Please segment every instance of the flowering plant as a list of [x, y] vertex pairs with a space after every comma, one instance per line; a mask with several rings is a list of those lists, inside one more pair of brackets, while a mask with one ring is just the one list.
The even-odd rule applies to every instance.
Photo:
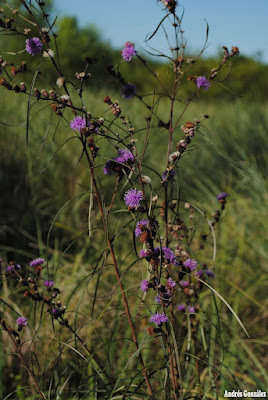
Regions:
[[[68, 80], [60, 65], [56, 34], [45, 8], [45, 2], [37, 0], [35, 6], [30, 2], [20, 1], [28, 17], [13, 9], [14, 16], [21, 17], [38, 31], [33, 36], [31, 31], [12, 22], [3, 29], [26, 37], [25, 51], [34, 57], [41, 57], [41, 51], [58, 74], [57, 80], [48, 88], [27, 87], [26, 83], [10, 79], [8, 70], [15, 67], [7, 60], [1, 59], [1, 67], [8, 77], [0, 79], [0, 86], [17, 94], [28, 95], [29, 100], [48, 104], [54, 116], [68, 128], [72, 139], [77, 140], [81, 147], [81, 158], [85, 163], [91, 183], [87, 191], [90, 195], [89, 232], [100, 224], [102, 233], [95, 239], [104, 245], [91, 276], [99, 274], [92, 302], [92, 311], [99, 298], [98, 290], [119, 291], [120, 297], [118, 308], [120, 317], [110, 307], [110, 302], [101, 305], [100, 314], [86, 335], [87, 317], [79, 315], [79, 306], [74, 314], [59, 298], [65, 289], [57, 279], [57, 270], [47, 252], [46, 258], [37, 257], [22, 269], [19, 264], [3, 261], [6, 279], [23, 288], [25, 301], [32, 302], [40, 312], [40, 327], [46, 318], [50, 320], [52, 332], [57, 328], [58, 352], [63, 353], [62, 343], [81, 357], [74, 372], [79, 373], [80, 362], [85, 362], [93, 382], [86, 393], [104, 399], [121, 398], [180, 399], [192, 392], [190, 381], [196, 383], [206, 372], [206, 364], [211, 361], [211, 354], [205, 354], [202, 346], [210, 332], [202, 328], [208, 321], [202, 301], [206, 288], [211, 292], [211, 305], [217, 309], [216, 296], [221, 297], [213, 287], [212, 279], [216, 265], [215, 238], [214, 226], [220, 221], [226, 205], [227, 193], [215, 194], [215, 212], [210, 219], [194, 204], [181, 199], [178, 188], [181, 184], [181, 164], [185, 156], [190, 155], [195, 140], [208, 118], [206, 114], [200, 119], [187, 120], [185, 114], [191, 103], [207, 92], [217, 79], [217, 74], [228, 60], [238, 54], [238, 49], [234, 47], [230, 53], [225, 47], [223, 61], [205, 76], [189, 75], [193, 61], [187, 63], [185, 52], [186, 45], [182, 29], [182, 16], [178, 16], [179, 1], [162, 1], [165, 16], [150, 39], [158, 33], [159, 27], [170, 20], [174, 30], [174, 44], [166, 58], [173, 71], [173, 85], [171, 90], [151, 70], [146, 60], [130, 41], [125, 43], [118, 66], [107, 65], [107, 75], [121, 85], [122, 104], [108, 95], [104, 99], [106, 110], [103, 115], [92, 115], [84, 98], [85, 81], [90, 78], [91, 59], [86, 60], [84, 71], [76, 73], [72, 82]], [[55, 384], [46, 385], [24, 354], [28, 345], [24, 336], [31, 328], [33, 337], [38, 337], [39, 331], [28, 315], [16, 318], [18, 329], [1, 318], [2, 329], [13, 341], [19, 358], [25, 366], [32, 385], [41, 398], [47, 398], [53, 392], [55, 398], [61, 396], [61, 390]], [[111, 369], [108, 350], [108, 365], [104, 364], [106, 343], [108, 342], [110, 316], [123, 326], [129, 342], [128, 360], [124, 366], [117, 360]], [[140, 62], [145, 72], [153, 75], [161, 91], [148, 94], [140, 93], [134, 84], [121, 74], [120, 67], [123, 62]], [[141, 131], [135, 130], [135, 125], [124, 111], [124, 100], [141, 102], [144, 107], [146, 124]], [[148, 157], [150, 134], [154, 128], [160, 136], [163, 161], [147, 165], [153, 157], [153, 150]], [[101, 314], [110, 313], [104, 325], [107, 340], [96, 350], [86, 342], [88, 337], [98, 340], [95, 335]], [[192, 96], [185, 100], [179, 98], [180, 84], [191, 85]], [[108, 282], [101, 283], [103, 270], [112, 266]], [[127, 258], [120, 250], [126, 242], [131, 262], [126, 266]], [[109, 194], [102, 192], [102, 179], [109, 181]], [[209, 262], [203, 250], [207, 244], [213, 255]], [[164, 98], [170, 107], [160, 112], [158, 108]], [[25, 72], [27, 67], [16, 67], [15, 77]], [[125, 277], [131, 268], [132, 272], [130, 289], [125, 287], [130, 283]], [[214, 389], [216, 379], [210, 371], [209, 379]], [[41, 26], [36, 14], [36, 6], [43, 19]], [[116, 222], [114, 214], [120, 214], [120, 220]], [[7, 301], [6, 307], [17, 313]], [[109, 143], [111, 151], [102, 144]], [[76, 326], [81, 316], [81, 326]], [[117, 333], [118, 327], [114, 326], [113, 331]], [[120, 353], [120, 345], [115, 348]]]

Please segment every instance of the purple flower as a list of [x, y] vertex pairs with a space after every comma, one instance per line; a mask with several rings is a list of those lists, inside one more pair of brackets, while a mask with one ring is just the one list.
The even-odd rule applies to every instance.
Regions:
[[155, 302], [158, 304], [161, 304], [161, 296], [158, 294], [155, 298]]
[[186, 311], [186, 309], [185, 305], [181, 304], [177, 307], [178, 312], [179, 311]]
[[121, 94], [122, 98], [127, 100], [132, 98], [135, 97], [136, 93], [136, 85], [129, 82], [128, 83], [122, 86], [121, 89]]
[[139, 254], [140, 258], [144, 258], [148, 257], [151, 253], [152, 252], [148, 249], [142, 249]]
[[29, 265], [33, 267], [35, 267], [43, 264], [45, 260], [42, 258], [37, 258], [33, 260], [32, 260]]
[[184, 287], [184, 288], [189, 286], [189, 282], [187, 281], [182, 280], [179, 282], [182, 287]]
[[43, 45], [40, 39], [36, 37], [34, 37], [26, 40], [26, 49], [27, 53], [28, 53], [34, 56], [34, 55], [39, 53], [42, 52]]
[[204, 76], [199, 76], [196, 80], [196, 86], [199, 88], [203, 87], [205, 89], [203, 90], [208, 90], [209, 86], [210, 88], [210, 83], [208, 79]]
[[167, 170], [163, 172], [162, 176], [162, 180], [166, 180], [167, 178], [167, 180], [172, 179], [175, 177], [176, 173], [177, 172], [173, 169], [172, 169], [168, 171]]
[[197, 263], [197, 261], [193, 259], [188, 258], [184, 263], [183, 263], [185, 267], [191, 270], [191, 271], [196, 269]]
[[44, 282], [44, 284], [47, 288], [51, 288], [54, 284], [54, 281], [50, 280], [44, 280], [43, 284]]
[[195, 307], [191, 306], [188, 306], [188, 312], [191, 313], [195, 313]]
[[166, 246], [162, 247], [162, 250], [164, 258], [169, 261], [169, 263], [175, 266], [178, 266], [179, 264], [179, 263], [173, 251], [168, 247], [164, 247]]
[[82, 128], [85, 128], [86, 126], [86, 119], [80, 116], [75, 116], [71, 122], [70, 121], [70, 125], [71, 129], [76, 130], [80, 132]]
[[135, 188], [136, 189], [131, 189], [126, 192], [124, 196], [124, 198], [126, 205], [130, 208], [136, 208], [140, 207], [140, 201], [144, 199], [142, 191], [138, 190]]
[[129, 169], [130, 168], [121, 164], [132, 164], [134, 160], [134, 157], [130, 150], [119, 150], [118, 153], [118, 157], [112, 159], [107, 161], [104, 166], [103, 168], [104, 174], [109, 175], [111, 175], [115, 173], [122, 174], [125, 169]]
[[141, 280], [140, 287], [140, 288], [144, 293], [148, 291], [149, 287], [149, 283], [146, 279], [142, 281]]
[[160, 325], [160, 324], [168, 321], [168, 318], [163, 311], [163, 313], [158, 313], [157, 311], [157, 313], [152, 315], [150, 319], [150, 322], [152, 322], [156, 324], [156, 325]]
[[20, 317], [18, 317], [16, 321], [16, 322], [19, 327], [26, 326], [27, 326], [27, 318], [26, 318], [22, 316]]
[[14, 264], [9, 264], [6, 269], [7, 273], [8, 272], [12, 271], [15, 267]]
[[166, 288], [167, 288], [171, 289], [176, 287], [177, 285], [178, 284], [174, 281], [173, 281], [171, 277], [167, 280], [166, 284]]
[[134, 161], [134, 157], [130, 150], [119, 150], [118, 153], [118, 157], [114, 159], [117, 162], [121, 163], [125, 163], [130, 161]]
[[15, 264], [15, 266], [17, 269], [21, 269], [21, 265], [17, 264]]
[[203, 277], [203, 272], [204, 271], [200, 270], [196, 272], [195, 275], [196, 277], [201, 278]]
[[125, 61], [130, 62], [132, 60], [133, 56], [137, 55], [137, 53], [135, 49], [134, 44], [130, 42], [126, 42], [122, 51], [122, 56]]
[[140, 236], [142, 232], [141, 227], [147, 226], [149, 222], [149, 221], [144, 219], [139, 221], [138, 220], [135, 230], [135, 236], [138, 237]]
[[205, 272], [208, 277], [214, 278], [215, 276], [214, 272], [209, 269], [205, 270]]
[[216, 198], [218, 199], [216, 200], [221, 200], [225, 199], [228, 195], [227, 193], [223, 192], [219, 194], [218, 194]]

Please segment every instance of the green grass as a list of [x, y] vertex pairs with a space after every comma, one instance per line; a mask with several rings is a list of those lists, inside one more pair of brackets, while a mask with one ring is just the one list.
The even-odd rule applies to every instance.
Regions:
[[[181, 352], [179, 356], [185, 380], [185, 392], [198, 393], [199, 398], [222, 398], [225, 389], [265, 390], [267, 377], [264, 355], [268, 343], [265, 328], [265, 294], [267, 290], [267, 197], [268, 147], [266, 138], [268, 129], [267, 105], [247, 104], [241, 102], [212, 104], [198, 101], [191, 105], [179, 125], [195, 118], [201, 120], [204, 114], [210, 115], [192, 141], [191, 150], [180, 162], [176, 181], [181, 185], [181, 198], [201, 209], [208, 218], [218, 206], [215, 196], [223, 190], [229, 193], [226, 210], [220, 225], [216, 226], [217, 254], [215, 266], [216, 277], [212, 285], [231, 306], [249, 333], [251, 338], [246, 337], [233, 315], [219, 298], [214, 298], [207, 287], [200, 296], [201, 313], [196, 342], [192, 337], [188, 350], [187, 320], [180, 319], [177, 335]], [[136, 366], [136, 361], [128, 327], [111, 265], [104, 265], [105, 240], [95, 202], [91, 215], [95, 229], [88, 236], [88, 217], [90, 180], [84, 159], [78, 163], [81, 153], [78, 141], [71, 139], [72, 133], [63, 119], [55, 132], [59, 118], [47, 110], [32, 117], [30, 128], [28, 149], [25, 140], [26, 103], [16, 115], [12, 110], [19, 108], [19, 96], [6, 96], [1, 121], [15, 126], [0, 125], [2, 153], [1, 172], [4, 184], [1, 199], [1, 209], [5, 211], [0, 228], [2, 257], [22, 263], [39, 254], [49, 260], [49, 268], [62, 292], [60, 301], [67, 306], [67, 316], [74, 328], [98, 354], [118, 383], [118, 387], [131, 384], [128, 380]], [[43, 310], [40, 322], [41, 307], [33, 308], [24, 300], [19, 306], [31, 317], [31, 328], [36, 340], [28, 339], [39, 355], [39, 361], [32, 361], [43, 386], [51, 398], [62, 389], [64, 399], [94, 398], [95, 386], [99, 381], [89, 357], [83, 353], [83, 349], [70, 333], [52, 326], [50, 319]], [[140, 293], [137, 284], [146, 276], [139, 264], [129, 267], [136, 256], [131, 252], [133, 221], [119, 237], [114, 242], [122, 274], [128, 270], [124, 278], [124, 284], [136, 317], [134, 322], [139, 329], [139, 340], [143, 345], [144, 358], [154, 376], [158, 376], [164, 387], [164, 379], [156, 355], [161, 359], [161, 342], [145, 335], [149, 313], [147, 309], [154, 310], [153, 298], [146, 299], [147, 306], [140, 307]], [[159, 177], [146, 166], [150, 163], [153, 169], [165, 169], [165, 155], [168, 133], [155, 127], [150, 133], [150, 142], [144, 162], [144, 173], [152, 178], [154, 195], [159, 192]], [[143, 132], [139, 131], [145, 124], [143, 110], [137, 100], [122, 102], [122, 114], [128, 114], [136, 130], [137, 148], [142, 149]], [[103, 175], [101, 166], [108, 158], [116, 156], [116, 148], [100, 139], [98, 181], [101, 185], [106, 203], [111, 197], [110, 178]], [[0, 387], [5, 395], [12, 392], [8, 383], [16, 357], [2, 358], [0, 370], [4, 371]], [[86, 94], [86, 104], [93, 115], [111, 119], [105, 104], [95, 102], [96, 94]], [[23, 393], [27, 380], [21, 367], [16, 365], [15, 374], [20, 377], [11, 386]], [[3, 298], [12, 304], [12, 291], [22, 292], [9, 282], [3, 281]], [[198, 380], [195, 371], [196, 359], [192, 355], [187, 365], [183, 352], [194, 354], [197, 345], [200, 356], [199, 367], [202, 372]], [[118, 230], [129, 220], [127, 215], [114, 213], [110, 222]], [[208, 249], [199, 253], [202, 261], [212, 265], [212, 241], [208, 238]], [[201, 232], [207, 231], [206, 223], [196, 210], [193, 219]], [[167, 118], [168, 103], [161, 99], [158, 111], [165, 122]], [[118, 195], [117, 209], [122, 208], [124, 188]], [[183, 137], [179, 127], [175, 133], [174, 144]], [[174, 114], [179, 115], [183, 105], [179, 103]], [[4, 345], [11, 351], [6, 337], [2, 335]], [[149, 340], [154, 348], [154, 355], [149, 349]], [[116, 369], [123, 371], [121, 377], [115, 374]], [[18, 394], [24, 399], [29, 392], [27, 388], [24, 394]], [[33, 106], [32, 114], [43, 104]], [[181, 213], [188, 219], [186, 210]], [[10, 315], [9, 324], [15, 317]], [[73, 118], [70, 112], [66, 119]], [[118, 132], [122, 132], [118, 121]]]

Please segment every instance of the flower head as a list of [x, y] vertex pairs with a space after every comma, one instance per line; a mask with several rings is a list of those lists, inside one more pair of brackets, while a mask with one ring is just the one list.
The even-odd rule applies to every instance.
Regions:
[[165, 180], [169, 180], [170, 178], [170, 180], [174, 178], [176, 174], [176, 171], [174, 169], [168, 170], [167, 170], [163, 172], [162, 177], [163, 182]]
[[191, 270], [191, 271], [196, 269], [197, 263], [197, 261], [193, 259], [188, 258], [184, 263], [183, 263], [185, 267]]
[[140, 207], [140, 201], [144, 199], [142, 191], [138, 190], [135, 188], [136, 189], [131, 189], [126, 192], [124, 196], [124, 198], [126, 205], [130, 208], [136, 208]]
[[32, 260], [29, 265], [33, 267], [39, 266], [43, 264], [45, 260], [42, 258], [37, 258], [33, 260]]
[[201, 88], [201, 86], [204, 90], [208, 90], [210, 86], [210, 83], [208, 79], [204, 76], [199, 76], [196, 80], [196, 84], [197, 88]]
[[150, 322], [152, 322], [156, 324], [156, 325], [160, 325], [160, 324], [168, 321], [168, 318], [163, 311], [163, 313], [158, 313], [157, 311], [157, 313], [152, 315], [150, 319]]
[[134, 44], [130, 42], [126, 42], [123, 49], [122, 50], [122, 56], [125, 61], [130, 62], [132, 60], [133, 56], [137, 55]]
[[173, 281], [171, 277], [167, 280], [166, 284], [166, 288], [171, 289], [175, 288], [177, 285], [178, 284], [174, 281]]
[[19, 327], [26, 326], [27, 326], [27, 318], [26, 318], [22, 316], [20, 317], [18, 317], [16, 321], [16, 322]]
[[148, 291], [149, 287], [149, 283], [146, 279], [142, 281], [141, 280], [140, 287], [140, 288], [144, 293]]
[[185, 305], [181, 304], [177, 307], [178, 312], [179, 311], [185, 311], [186, 309]]
[[215, 276], [214, 272], [212, 270], [208, 269], [206, 270], [205, 271], [206, 275], [211, 278], [214, 278]]
[[135, 236], [138, 237], [140, 236], [142, 232], [141, 228], [144, 227], [146, 227], [148, 225], [149, 221], [145, 219], [141, 219], [143, 220], [138, 221], [135, 229]]
[[54, 51], [50, 49], [48, 49], [43, 52], [43, 57], [47, 59], [50, 59], [54, 57], [55, 55]]
[[[162, 248], [163, 258], [169, 263], [175, 266], [178, 266], [179, 264], [179, 263], [173, 251], [168, 247], [163, 246]], [[160, 249], [161, 248], [157, 247], [155, 249], [156, 253], [158, 250], [160, 254]]]
[[144, 258], [148, 257], [151, 253], [152, 252], [148, 249], [142, 249], [139, 254], [140, 258]]
[[178, 283], [183, 287], [184, 287], [184, 288], [189, 286], [189, 282], [184, 280], [182, 280]]
[[114, 160], [120, 163], [125, 163], [130, 161], [134, 161], [134, 157], [130, 150], [119, 150], [118, 153], [118, 157]]
[[44, 284], [47, 288], [51, 288], [54, 284], [54, 281], [50, 280], [44, 280], [43, 284], [44, 282]]
[[216, 200], [221, 200], [225, 199], [228, 195], [226, 192], [222, 192], [218, 194], [216, 198], [218, 199]]
[[136, 93], [136, 85], [129, 82], [121, 87], [121, 94], [122, 98], [127, 100], [132, 98], [135, 97]]
[[188, 306], [188, 312], [191, 313], [195, 313], [195, 307], [193, 306]]
[[26, 49], [27, 53], [28, 53], [34, 56], [34, 55], [39, 53], [42, 52], [43, 45], [40, 39], [36, 37], [34, 37], [26, 40]]
[[86, 126], [86, 119], [80, 116], [77, 116], [73, 118], [73, 119], [70, 123], [70, 125], [71, 129], [76, 130], [80, 132], [82, 128], [85, 128]]

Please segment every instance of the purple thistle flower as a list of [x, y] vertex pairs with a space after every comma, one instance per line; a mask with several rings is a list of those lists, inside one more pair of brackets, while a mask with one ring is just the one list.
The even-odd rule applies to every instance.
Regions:
[[137, 53], [135, 49], [134, 44], [130, 42], [126, 42], [122, 51], [122, 56], [125, 61], [130, 62], [132, 60], [133, 56], [137, 55]]
[[173, 169], [169, 170], [171, 171], [167, 171], [167, 170], [163, 172], [162, 176], [162, 180], [171, 179], [173, 179], [175, 177], [176, 173], [177, 172]]
[[151, 253], [152, 252], [148, 249], [142, 249], [139, 254], [140, 258], [144, 258], [148, 257]]
[[21, 265], [17, 264], [15, 264], [15, 265], [17, 269], [21, 269]]
[[141, 232], [141, 227], [146, 226], [148, 225], [149, 221], [145, 219], [141, 219], [143, 220], [138, 221], [135, 229], [135, 236], [138, 237], [141, 235], [142, 231]]
[[122, 98], [127, 100], [132, 98], [135, 97], [136, 93], [136, 85], [129, 82], [128, 83], [122, 86], [120, 92], [121, 90], [121, 94]]
[[34, 37], [26, 40], [26, 49], [27, 53], [28, 53], [34, 56], [35, 55], [42, 52], [43, 45], [40, 39], [36, 37]]
[[80, 132], [82, 128], [85, 128], [86, 126], [86, 119], [80, 116], [75, 116], [71, 122], [70, 121], [70, 125], [71, 129], [76, 130]]
[[33, 267], [35, 267], [43, 264], [45, 260], [42, 258], [37, 258], [33, 260], [32, 260], [29, 265]]
[[171, 277], [167, 280], [166, 284], [166, 288], [167, 288], [171, 289], [176, 287], [177, 285], [178, 284], [174, 281], [173, 281]]
[[195, 275], [196, 277], [201, 278], [203, 277], [203, 272], [204, 271], [200, 270], [196, 272]]
[[161, 304], [161, 296], [158, 294], [155, 298], [155, 302], [158, 304]]
[[164, 258], [169, 261], [171, 265], [178, 266], [179, 264], [179, 263], [173, 251], [168, 247], [164, 247], [166, 246], [162, 247], [162, 250]]
[[186, 309], [185, 305], [181, 304], [177, 307], [178, 312], [179, 311], [186, 311]]
[[183, 263], [185, 267], [191, 270], [191, 271], [196, 269], [197, 263], [197, 261], [193, 259], [188, 258], [184, 263]]
[[20, 317], [18, 317], [16, 321], [16, 322], [19, 327], [26, 326], [27, 326], [27, 318], [26, 318], [22, 316]]
[[214, 278], [215, 276], [214, 272], [212, 270], [208, 269], [206, 270], [205, 271], [206, 275], [211, 278]]
[[119, 150], [118, 153], [118, 157], [114, 159], [117, 162], [121, 163], [125, 163], [130, 161], [134, 161], [134, 157], [130, 150]]
[[12, 271], [15, 267], [14, 264], [9, 264], [6, 269], [7, 273], [8, 272]]
[[168, 321], [168, 318], [163, 311], [163, 313], [158, 313], [157, 311], [157, 313], [152, 315], [150, 319], [150, 322], [152, 322], [156, 324], [157, 325], [162, 325], [160, 324]]
[[140, 287], [140, 288], [144, 293], [148, 291], [149, 287], [149, 283], [146, 279], [142, 281], [141, 280]]
[[184, 288], [189, 286], [189, 282], [184, 280], [182, 280], [179, 282], [182, 287], [184, 287]]
[[225, 199], [228, 195], [227, 193], [223, 192], [219, 194], [218, 194], [216, 198], [218, 199], [216, 200], [221, 200]]
[[112, 168], [115, 164], [116, 163], [112, 160], [108, 160], [105, 164], [103, 168], [104, 174], [108, 175], [112, 175], [113, 173], [113, 168]]
[[50, 280], [44, 280], [43, 284], [44, 282], [44, 284], [47, 288], [51, 288], [54, 284], [54, 281]]
[[193, 306], [188, 306], [188, 312], [191, 313], [195, 313], [195, 307]]
[[142, 191], [138, 190], [135, 188], [136, 189], [131, 189], [126, 192], [124, 196], [124, 198], [126, 205], [130, 208], [136, 208], [140, 207], [140, 201], [144, 199]]
[[210, 83], [208, 79], [204, 76], [199, 76], [196, 80], [196, 84], [197, 88], [201, 88], [201, 86], [204, 90], [208, 90], [210, 86]]

